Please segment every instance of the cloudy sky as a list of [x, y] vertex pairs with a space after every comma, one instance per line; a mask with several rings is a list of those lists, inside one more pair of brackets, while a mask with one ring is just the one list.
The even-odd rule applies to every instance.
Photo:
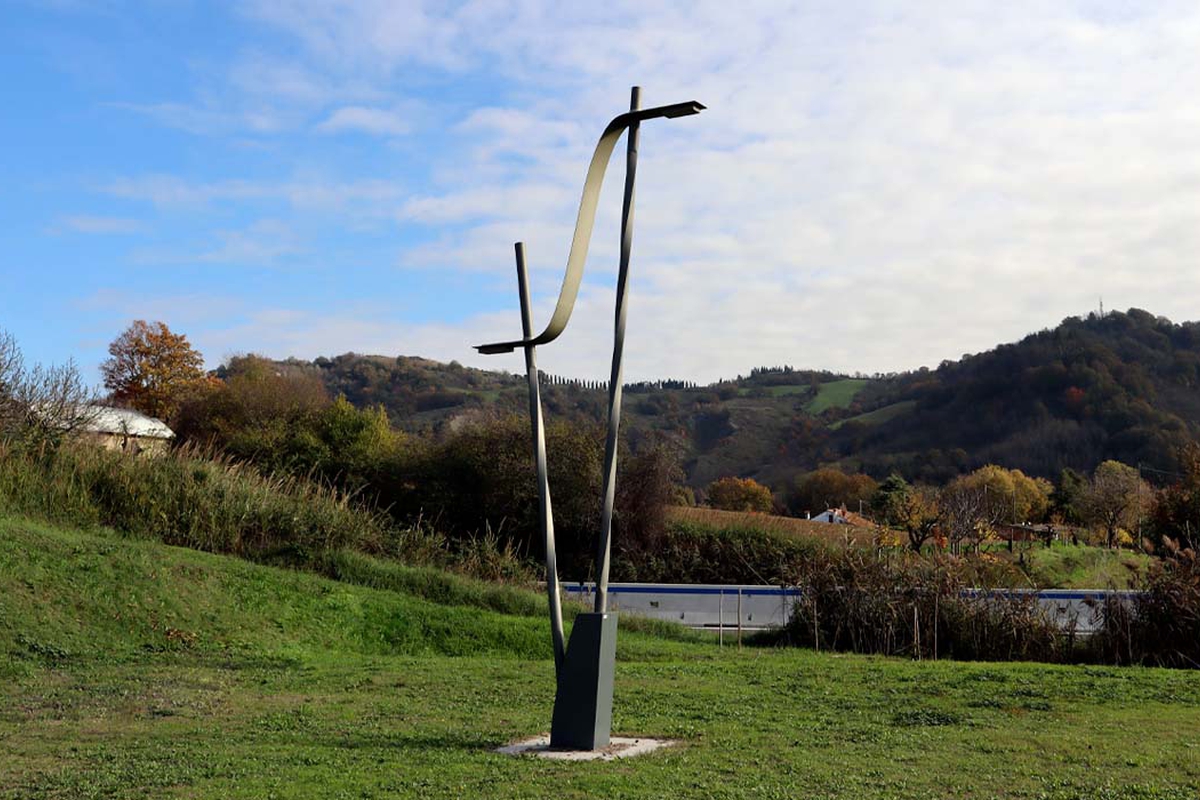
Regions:
[[[519, 334], [511, 243], [526, 241], [540, 326], [557, 296], [587, 161], [605, 122], [627, 106], [630, 85], [640, 84], [646, 106], [696, 99], [710, 107], [701, 116], [647, 123], [642, 132], [626, 376], [713, 380], [768, 363], [871, 372], [931, 366], [1105, 306], [1143, 308], [1179, 321], [1200, 318], [1200, 9], [1195, 2], [622, 2], [266, 2], [10, 2], [0, 15], [0, 279], [0, 326], [15, 335], [32, 361], [76, 359], [92, 379], [109, 341], [134, 318], [160, 319], [189, 336], [213, 366], [238, 351], [310, 358], [349, 351], [418, 355], [519, 372], [518, 356], [476, 356], [471, 345]], [[548, 370], [589, 379], [606, 375], [611, 341], [622, 158], [610, 169], [580, 304], [565, 335], [538, 355]]]

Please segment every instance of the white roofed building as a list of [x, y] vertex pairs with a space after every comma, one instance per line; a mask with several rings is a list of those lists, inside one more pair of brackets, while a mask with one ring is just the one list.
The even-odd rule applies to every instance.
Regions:
[[163, 421], [129, 409], [94, 405], [89, 406], [85, 421], [81, 427], [82, 436], [95, 440], [108, 450], [117, 450], [133, 454], [145, 453], [156, 454], [165, 452], [175, 434]]
[[835, 524], [852, 525], [862, 527], [869, 527], [873, 525], [872, 521], [856, 513], [849, 511], [844, 505], [839, 508], [830, 508], [821, 513], [811, 517], [811, 521]]

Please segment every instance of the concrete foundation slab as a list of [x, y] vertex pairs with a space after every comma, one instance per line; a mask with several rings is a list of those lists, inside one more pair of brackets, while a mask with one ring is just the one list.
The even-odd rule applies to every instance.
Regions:
[[515, 742], [497, 749], [496, 752], [515, 756], [524, 755], [554, 760], [571, 761], [613, 760], [619, 758], [626, 758], [646, 754], [678, 744], [677, 740], [657, 739], [642, 737], [611, 737], [608, 746], [594, 750], [551, 749], [549, 735], [542, 735]]

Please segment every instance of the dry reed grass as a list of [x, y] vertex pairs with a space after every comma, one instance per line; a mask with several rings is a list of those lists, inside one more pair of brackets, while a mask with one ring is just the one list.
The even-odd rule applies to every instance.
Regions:
[[813, 538], [825, 543], [850, 547], [872, 547], [876, 543], [878, 532], [875, 528], [817, 522], [795, 518], [758, 513], [726, 511], [703, 507], [691, 507], [675, 506], [667, 510], [667, 520], [722, 529], [735, 528], [760, 530], [766, 533]]

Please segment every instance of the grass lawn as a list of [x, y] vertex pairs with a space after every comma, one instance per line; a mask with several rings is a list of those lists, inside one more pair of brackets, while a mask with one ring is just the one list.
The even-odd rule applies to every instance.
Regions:
[[865, 379], [842, 379], [819, 384], [818, 391], [815, 397], [806, 405], [805, 410], [812, 415], [818, 415], [830, 407], [845, 408], [849, 406], [859, 391], [869, 382]]
[[776, 397], [806, 393], [811, 388], [807, 385], [778, 385], [766, 387], [767, 392], [771, 397]]
[[341, 583], [193, 551], [0, 519], [0, 798], [299, 798], [470, 797], [1039, 798], [1195, 798], [1200, 792], [1200, 682], [1194, 672], [911, 661], [752, 648], [719, 650], [711, 643], [632, 630], [621, 633], [614, 718], [616, 732], [678, 738], [676, 749], [629, 762], [562, 764], [496, 755], [493, 747], [548, 728], [553, 674], [541, 618], [435, 603], [423, 596]]

